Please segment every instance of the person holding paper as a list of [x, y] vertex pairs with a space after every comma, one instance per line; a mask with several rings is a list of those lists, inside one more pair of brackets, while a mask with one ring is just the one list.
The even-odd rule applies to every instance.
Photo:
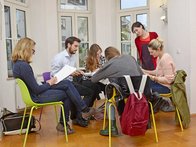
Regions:
[[[79, 47], [80, 39], [73, 36], [68, 38], [65, 41], [65, 50], [64, 50], [56, 55], [52, 61], [51, 64], [51, 75], [53, 76], [60, 71], [63, 67], [67, 65], [69, 66], [76, 67], [76, 57], [75, 53], [76, 53]], [[76, 70], [68, 77], [66, 79], [71, 80], [74, 85], [78, 91], [81, 96], [85, 96], [84, 97], [83, 99], [88, 107], [91, 107], [93, 103], [95, 98], [92, 96], [94, 96], [94, 92], [96, 88], [96, 84], [95, 84], [90, 81], [87, 86], [86, 83], [81, 82], [82, 78], [79, 78], [81, 80], [75, 80], [74, 82], [74, 79], [76, 79], [83, 76], [84, 72], [80, 70]], [[80, 126], [80, 122], [84, 120], [78, 120], [78, 118], [76, 118], [75, 111], [73, 110], [72, 109], [71, 118], [73, 120], [74, 124], [79, 124]], [[88, 118], [91, 116], [83, 115], [83, 118], [87, 119]], [[93, 109], [90, 110], [92, 110], [91, 112], [93, 113]], [[76, 120], [78, 121], [75, 121]]]
[[[35, 79], [33, 70], [30, 64], [32, 61], [32, 56], [34, 55], [35, 51], [35, 45], [36, 43], [31, 39], [26, 37], [19, 40], [14, 49], [12, 54], [13, 68], [13, 75], [15, 78], [19, 78], [23, 80], [27, 86], [33, 101], [39, 103], [44, 103], [51, 102], [62, 101], [63, 103], [66, 119], [68, 123], [69, 119], [70, 104], [75, 105], [77, 109], [77, 116], [80, 116], [82, 111], [83, 112], [87, 114], [90, 110], [82, 100], [78, 92], [75, 88], [73, 84], [68, 80], [64, 80], [60, 82], [57, 84], [55, 84], [57, 81], [56, 77], [52, 77], [52, 78], [42, 85], [39, 85]], [[64, 131], [63, 120], [62, 115], [61, 113], [59, 122], [56, 128], [59, 131]], [[67, 130], [68, 134], [74, 133], [74, 130], [66, 122], [67, 126]], [[83, 126], [87, 126], [87, 124], [83, 122]]]

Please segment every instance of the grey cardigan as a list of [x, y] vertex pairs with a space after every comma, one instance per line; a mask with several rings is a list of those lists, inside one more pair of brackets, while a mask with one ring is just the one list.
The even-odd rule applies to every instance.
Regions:
[[103, 79], [113, 77], [122, 77], [124, 75], [137, 76], [141, 76], [143, 73], [139, 66], [134, 57], [127, 55], [120, 55], [122, 56], [118, 56], [111, 59], [107, 62], [106, 62], [102, 68], [101, 68], [92, 76], [91, 81], [94, 82], [98, 82]]

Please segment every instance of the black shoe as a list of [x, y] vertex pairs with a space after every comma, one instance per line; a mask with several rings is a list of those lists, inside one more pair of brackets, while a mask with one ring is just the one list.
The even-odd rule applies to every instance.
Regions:
[[[67, 132], [67, 134], [72, 134], [76, 132], [70, 127], [70, 126], [67, 122], [66, 124]], [[64, 132], [65, 132], [63, 124], [59, 123], [58, 124], [56, 127], [57, 131]]]
[[73, 120], [72, 119], [72, 123], [75, 125], [78, 125], [82, 127], [87, 127], [88, 125], [88, 121], [83, 118], [77, 118]]

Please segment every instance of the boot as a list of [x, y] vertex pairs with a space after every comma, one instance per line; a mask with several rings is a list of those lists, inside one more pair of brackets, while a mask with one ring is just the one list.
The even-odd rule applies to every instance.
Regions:
[[[111, 120], [111, 126], [112, 136], [118, 136], [118, 130], [116, 124], [116, 120]], [[109, 123], [108, 125], [104, 130], [100, 130], [100, 135], [105, 136], [109, 136]]]

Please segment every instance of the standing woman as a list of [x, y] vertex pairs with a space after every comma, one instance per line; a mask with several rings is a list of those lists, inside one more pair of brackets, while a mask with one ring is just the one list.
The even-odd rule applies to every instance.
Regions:
[[136, 22], [132, 24], [132, 32], [136, 34], [137, 36], [135, 40], [135, 44], [138, 51], [139, 58], [140, 62], [140, 66], [141, 65], [143, 69], [150, 70], [154, 70], [156, 67], [156, 60], [157, 58], [150, 55], [148, 49], [148, 44], [152, 39], [156, 39], [158, 36], [156, 32], [148, 32], [145, 28], [143, 24], [139, 22]]

